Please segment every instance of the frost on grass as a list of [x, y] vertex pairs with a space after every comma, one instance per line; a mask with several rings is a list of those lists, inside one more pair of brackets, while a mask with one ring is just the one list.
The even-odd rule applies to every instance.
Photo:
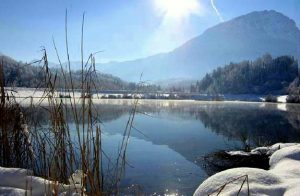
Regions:
[[257, 148], [246, 154], [237, 151], [233, 152], [227, 152], [230, 154], [239, 154], [242, 156], [248, 156], [252, 154], [265, 154], [270, 156], [270, 169], [268, 170], [249, 168], [238, 168], [226, 170], [218, 173], [205, 180], [198, 188], [194, 194], [194, 196], [210, 195], [239, 195], [262, 195], [282, 196], [280, 195], [293, 196], [300, 193], [300, 144], [291, 143], [287, 144], [280, 143], [269, 147], [263, 147]]

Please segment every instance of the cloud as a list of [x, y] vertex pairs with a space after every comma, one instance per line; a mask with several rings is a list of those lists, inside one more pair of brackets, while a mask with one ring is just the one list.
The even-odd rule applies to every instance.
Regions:
[[221, 22], [224, 22], [224, 20], [222, 16], [216, 6], [214, 1], [216, 0], [211, 0], [211, 5], [215, 11]]

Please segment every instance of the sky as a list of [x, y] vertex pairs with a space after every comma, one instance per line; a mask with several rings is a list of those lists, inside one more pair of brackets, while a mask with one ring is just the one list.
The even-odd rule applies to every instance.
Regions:
[[82, 17], [85, 12], [84, 35], [84, 55], [85, 59], [91, 52], [104, 51], [96, 55], [97, 62], [121, 61], [137, 59], [173, 50], [192, 38], [202, 33], [208, 28], [233, 18], [253, 11], [270, 10], [276, 10], [286, 15], [292, 19], [300, 26], [300, 13], [296, 12], [300, 10], [300, 0], [0, 0], [0, 53], [7, 55], [17, 60], [29, 62], [42, 57], [41, 48], [47, 49], [49, 61], [58, 62], [53, 45], [54, 38], [62, 61], [66, 61], [65, 32], [65, 21], [66, 9], [68, 13], [68, 38], [71, 61], [79, 61], [81, 57], [80, 48]]

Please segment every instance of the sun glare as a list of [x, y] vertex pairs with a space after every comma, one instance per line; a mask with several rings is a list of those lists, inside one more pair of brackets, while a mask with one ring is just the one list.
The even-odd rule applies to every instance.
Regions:
[[196, 0], [155, 0], [155, 3], [158, 9], [162, 12], [168, 17], [176, 18], [180, 18], [185, 17], [191, 14], [197, 14], [199, 11], [199, 2]]

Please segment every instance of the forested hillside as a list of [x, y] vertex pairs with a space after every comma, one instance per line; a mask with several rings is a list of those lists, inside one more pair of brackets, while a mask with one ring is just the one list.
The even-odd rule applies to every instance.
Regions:
[[298, 62], [291, 56], [281, 56], [273, 59], [271, 55], [267, 54], [259, 58], [254, 61], [243, 61], [239, 63], [231, 63], [223, 67], [216, 68], [212, 73], [206, 75], [202, 80], [196, 83], [196, 85], [192, 86], [191, 91], [194, 91], [206, 93], [239, 94], [267, 94], [271, 93], [274, 94], [287, 93], [289, 85], [298, 75]]
[[[5, 86], [16, 87], [28, 87], [35, 88], [39, 87], [41, 88], [46, 86], [45, 78], [45, 69], [41, 66], [37, 66], [23, 63], [15, 60], [7, 56], [0, 55], [0, 62], [3, 66], [4, 73], [5, 79]], [[113, 76], [109, 74], [105, 74], [97, 72], [93, 72], [93, 76], [92, 77], [96, 87], [100, 90], [124, 90], [122, 89], [130, 90], [134, 90], [137, 88], [137, 84], [133, 83], [128, 83], [124, 81], [117, 77]], [[64, 88], [65, 84], [61, 70], [56, 68], [51, 68], [50, 71], [53, 75], [57, 75], [55, 85], [56, 83], [56, 88]], [[81, 77], [82, 71], [71, 71], [72, 76], [75, 89], [81, 87]], [[154, 86], [148, 86], [148, 88], [157, 88]]]

